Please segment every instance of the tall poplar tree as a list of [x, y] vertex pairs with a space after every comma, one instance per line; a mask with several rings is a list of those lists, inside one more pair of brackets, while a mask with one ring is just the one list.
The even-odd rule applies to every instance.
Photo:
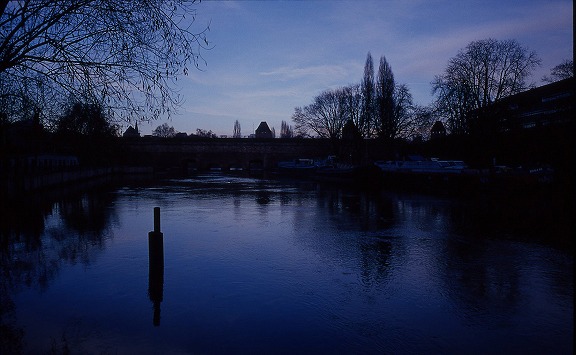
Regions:
[[365, 138], [369, 138], [373, 135], [374, 119], [374, 106], [375, 98], [374, 75], [374, 69], [372, 57], [370, 52], [368, 52], [364, 69], [364, 76], [361, 85], [362, 100], [360, 120], [358, 125], [358, 129]]
[[233, 138], [241, 138], [241, 129], [240, 124], [238, 120], [236, 120], [234, 125]]
[[281, 123], [281, 129], [280, 138], [293, 138], [293, 130], [292, 128], [287, 122], [283, 121]]
[[380, 59], [376, 87], [376, 102], [377, 130], [379, 137], [385, 139], [394, 139], [397, 132], [395, 125], [395, 111], [396, 107], [395, 102], [395, 84], [392, 70], [385, 57], [383, 55]]

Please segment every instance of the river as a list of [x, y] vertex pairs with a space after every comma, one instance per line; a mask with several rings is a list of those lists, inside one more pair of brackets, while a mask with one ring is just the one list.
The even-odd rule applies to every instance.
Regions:
[[[522, 198], [513, 201], [496, 196], [440, 196], [376, 189], [362, 190], [316, 184], [210, 173], [190, 178], [143, 184], [112, 184], [85, 187], [65, 194], [49, 196], [37, 194], [1, 206], [1, 329], [2, 353], [61, 353], [202, 354], [405, 353], [573, 353], [573, 261], [567, 218], [551, 213], [545, 202]], [[153, 228], [153, 207], [160, 207], [165, 265], [152, 271], [149, 266], [148, 234]]]

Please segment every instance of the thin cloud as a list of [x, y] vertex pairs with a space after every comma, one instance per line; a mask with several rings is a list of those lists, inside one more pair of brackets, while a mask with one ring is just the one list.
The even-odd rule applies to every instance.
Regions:
[[347, 69], [341, 66], [337, 65], [320, 65], [316, 66], [312, 66], [300, 68], [290, 67], [286, 66], [277, 68], [270, 71], [264, 72], [260, 72], [259, 75], [264, 76], [277, 76], [283, 78], [291, 79], [307, 77], [314, 76], [337, 77], [346, 77], [348, 73]]

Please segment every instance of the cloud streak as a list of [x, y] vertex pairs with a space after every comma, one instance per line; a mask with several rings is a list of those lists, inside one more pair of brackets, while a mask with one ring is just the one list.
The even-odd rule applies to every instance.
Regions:
[[260, 72], [259, 75], [266, 76], [276, 76], [282, 78], [294, 79], [297, 78], [305, 78], [313, 76], [343, 78], [348, 75], [348, 71], [344, 67], [337, 65], [316, 65], [318, 66], [301, 67], [303, 68], [284, 66], [265, 72]]

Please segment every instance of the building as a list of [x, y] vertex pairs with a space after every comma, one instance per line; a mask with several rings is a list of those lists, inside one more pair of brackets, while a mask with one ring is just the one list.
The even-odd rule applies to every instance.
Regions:
[[123, 137], [127, 138], [140, 137], [140, 132], [139, 134], [138, 125], [136, 121], [135, 127], [129, 126], [123, 134]]
[[446, 136], [446, 129], [444, 125], [441, 121], [436, 121], [432, 127], [430, 133], [430, 139], [434, 139], [441, 138]]
[[504, 106], [503, 110], [508, 115], [510, 120], [508, 126], [515, 128], [530, 128], [546, 126], [554, 124], [562, 124], [574, 119], [574, 77], [572, 77], [536, 88], [505, 98], [498, 104]]
[[255, 138], [274, 138], [272, 132], [269, 127], [265, 121], [262, 121], [258, 127], [255, 132]]
[[502, 132], [515, 131], [526, 129], [540, 128], [553, 125], [562, 125], [574, 120], [574, 77], [571, 77], [503, 98], [490, 107], [470, 112], [476, 128], [486, 131], [498, 131]]

